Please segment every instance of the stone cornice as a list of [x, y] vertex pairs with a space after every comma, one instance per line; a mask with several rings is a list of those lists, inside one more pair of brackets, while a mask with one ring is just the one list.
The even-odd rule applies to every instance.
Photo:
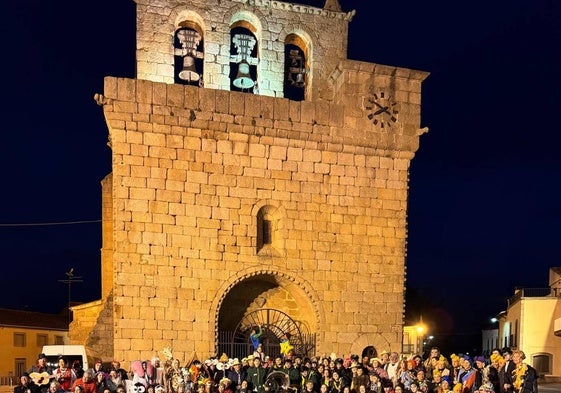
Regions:
[[256, 7], [277, 9], [280, 10], [298, 12], [305, 14], [310, 14], [323, 16], [329, 18], [343, 19], [350, 22], [356, 13], [355, 9], [349, 12], [335, 12], [316, 7], [293, 3], [271, 0], [232, 0], [232, 1]]

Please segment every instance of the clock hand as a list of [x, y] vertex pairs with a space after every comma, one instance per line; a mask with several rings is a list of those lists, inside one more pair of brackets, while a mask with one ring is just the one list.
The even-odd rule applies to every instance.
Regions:
[[385, 112], [389, 114], [389, 110], [388, 112], [389, 107], [387, 105], [386, 107], [378, 106], [381, 108], [379, 109], [372, 114], [375, 116]]

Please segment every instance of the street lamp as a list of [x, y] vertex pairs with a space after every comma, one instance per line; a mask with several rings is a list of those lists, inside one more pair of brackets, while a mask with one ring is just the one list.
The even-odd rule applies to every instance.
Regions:
[[420, 354], [422, 357], [423, 353], [423, 345], [425, 328], [424, 325], [420, 324], [418, 325], [417, 326], [417, 344], [416, 353]]

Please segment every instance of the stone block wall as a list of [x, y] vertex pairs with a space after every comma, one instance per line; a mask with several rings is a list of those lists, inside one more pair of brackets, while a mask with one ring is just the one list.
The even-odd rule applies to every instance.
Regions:
[[113, 330], [113, 311], [112, 298], [109, 294], [101, 300], [77, 306], [72, 307], [73, 319], [69, 331], [69, 338], [70, 344], [85, 346], [88, 355], [96, 359], [100, 359], [105, 362], [109, 362], [113, 360], [113, 341], [114, 337]]
[[[346, 82], [333, 89], [342, 103], [295, 101], [264, 96], [131, 79], [107, 77], [103, 97], [99, 97], [108, 124], [112, 154], [112, 243], [103, 245], [112, 252], [114, 357], [125, 360], [147, 358], [170, 345], [179, 358], [215, 355], [218, 330], [235, 323], [236, 314], [223, 308], [238, 306], [240, 313], [263, 306], [258, 297], [287, 313], [317, 336], [316, 353], [359, 353], [367, 345], [400, 350], [402, 337], [408, 183], [408, 167], [418, 146], [420, 105], [411, 98], [420, 93], [420, 82], [426, 75], [413, 73], [399, 76], [399, 68], [382, 78], [401, 96], [406, 124], [383, 130], [374, 128], [361, 108], [348, 103], [364, 93], [352, 95]], [[268, 248], [259, 246], [259, 211], [266, 211], [274, 221], [274, 243]], [[353, 79], [353, 67], [342, 65], [340, 76], [344, 80]], [[250, 291], [245, 304], [233, 300]], [[273, 283], [268, 287], [251, 286], [252, 282]], [[407, 87], [395, 89], [397, 77]]]
[[290, 34], [297, 34], [305, 43], [305, 49], [308, 54], [308, 95], [314, 98], [319, 97], [326, 88], [327, 77], [338, 63], [347, 56], [348, 24], [355, 12], [347, 13], [287, 2], [267, 0], [169, 0], [164, 2], [155, 0], [136, 0], [137, 7], [137, 78], [159, 82], [174, 83], [174, 54], [173, 39], [175, 31], [189, 21], [201, 27], [204, 46], [204, 66], [203, 79], [205, 88], [230, 90], [230, 80], [228, 76], [230, 71], [230, 29], [242, 20], [251, 25], [258, 42], [258, 78], [259, 94], [276, 97], [283, 97], [284, 55], [284, 42]]

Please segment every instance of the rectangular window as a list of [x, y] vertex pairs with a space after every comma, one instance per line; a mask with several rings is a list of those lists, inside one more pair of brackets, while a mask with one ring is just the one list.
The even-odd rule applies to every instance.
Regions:
[[26, 359], [24, 358], [16, 358], [15, 361], [14, 367], [15, 373], [14, 380], [15, 378], [15, 383], [18, 384], [19, 382], [19, 376], [21, 376], [27, 370]]
[[36, 344], [38, 348], [42, 348], [44, 346], [48, 344], [48, 335], [46, 334], [37, 334], [37, 344]]
[[14, 333], [14, 338], [13, 336], [14, 342], [14, 347], [25, 347], [26, 345], [26, 334], [24, 333]]
[[55, 345], [64, 345], [64, 337], [62, 336], [55, 335]]
[[550, 356], [546, 355], [534, 355], [532, 361], [533, 359], [533, 366], [536, 370], [539, 375], [551, 374], [551, 361]]

